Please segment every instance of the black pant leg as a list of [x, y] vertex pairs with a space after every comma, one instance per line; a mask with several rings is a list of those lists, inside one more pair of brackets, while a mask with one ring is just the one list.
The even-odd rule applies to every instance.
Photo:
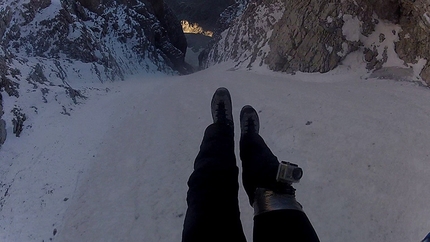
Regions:
[[[274, 241], [291, 242], [315, 242], [319, 241], [318, 237], [312, 225], [304, 212], [297, 210], [277, 210], [258, 215], [254, 217], [254, 221], [253, 242], [270, 242]], [[248, 195], [253, 195], [256, 187], [269, 188], [276, 182], [276, 178], [277, 168], [279, 164], [277, 157], [273, 154], [259, 134], [252, 133], [242, 136], [240, 143], [240, 155], [244, 172], [243, 176], [245, 188], [247, 191]], [[250, 198], [251, 202], [254, 200]]]
[[254, 217], [254, 227], [253, 236], [254, 242], [269, 242], [273, 241], [286, 242], [319, 242], [318, 237], [312, 225], [304, 212], [296, 210], [278, 210], [261, 214]]
[[238, 170], [236, 163], [234, 152], [234, 137], [233, 130], [226, 125], [218, 124], [212, 124], [206, 129], [201, 146], [194, 165], [194, 170], [189, 179], [188, 183], [189, 189], [187, 195], [187, 201], [188, 207], [184, 224], [184, 228], [182, 238], [182, 242], [205, 241], [246, 241], [240, 220], [240, 216], [238, 204]]
[[247, 133], [249, 134], [242, 135], [240, 141], [240, 157], [242, 161], [242, 165], [243, 171], [242, 176], [244, 187], [249, 197], [251, 207], [253, 204], [253, 198], [256, 187], [265, 188], [271, 188], [276, 182], [276, 177], [279, 164], [277, 157], [273, 154], [260, 135], [256, 133]]

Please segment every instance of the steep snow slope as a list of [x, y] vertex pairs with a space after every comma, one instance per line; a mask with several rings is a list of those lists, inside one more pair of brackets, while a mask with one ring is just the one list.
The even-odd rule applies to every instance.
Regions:
[[[79, 105], [71, 112], [71, 116], [57, 115], [49, 109], [39, 113], [33, 125], [40, 127], [18, 139], [13, 137], [3, 146], [0, 156], [2, 163], [0, 179], [7, 190], [2, 190], [0, 201], [0, 241], [47, 241], [51, 238], [55, 241], [179, 241], [186, 207], [186, 183], [205, 128], [211, 121], [209, 105], [211, 96], [217, 87], [226, 86], [232, 93], [236, 134], [239, 133], [238, 114], [242, 105], [251, 104], [259, 111], [261, 122], [261, 133], [274, 153], [281, 159], [299, 163], [306, 171], [302, 182], [296, 186], [298, 199], [303, 205], [322, 241], [419, 241], [428, 233], [430, 212], [428, 204], [430, 196], [426, 189], [430, 181], [428, 140], [430, 136], [428, 125], [430, 118], [430, 93], [428, 89], [409, 83], [360, 78], [361, 73], [341, 70], [328, 74], [298, 74], [294, 76], [278, 74], [261, 70], [247, 71], [229, 71], [223, 66], [216, 66], [192, 75], [179, 77], [145, 76], [121, 83], [105, 84], [109, 92], [93, 92], [84, 105]], [[245, 231], [251, 242], [252, 214], [245, 193], [240, 188], [240, 203]]]

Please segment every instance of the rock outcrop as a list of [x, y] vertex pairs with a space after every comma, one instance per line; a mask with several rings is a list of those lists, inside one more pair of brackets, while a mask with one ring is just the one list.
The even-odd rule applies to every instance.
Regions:
[[0, 148], [4, 143], [6, 139], [6, 122], [2, 119], [3, 113], [4, 115], [3, 106], [3, 98], [1, 92], [0, 95]]
[[271, 69], [276, 71], [293, 72], [297, 70], [307, 72], [326, 72], [336, 67], [342, 58], [352, 51], [356, 49], [356, 43], [343, 37], [342, 32], [343, 21], [338, 17], [341, 10], [338, 4], [329, 3], [321, 5], [319, 1], [307, 0], [298, 2], [294, 1], [286, 1], [281, 18], [273, 25], [273, 31], [268, 43], [270, 48], [265, 61]]
[[418, 74], [430, 85], [430, 6], [427, 0], [400, 0], [401, 8], [401, 14], [399, 19], [399, 23], [403, 30], [399, 34], [399, 40], [396, 44], [396, 51], [400, 58], [406, 62], [411, 63], [417, 63], [423, 58], [427, 60], [427, 62], [423, 64], [423, 70]]
[[[430, 64], [424, 60], [430, 57], [429, 33], [430, 29], [430, 7], [425, 0], [414, 1], [402, 0], [353, 0], [319, 1], [309, 0], [299, 1], [259, 0], [250, 2], [244, 12], [220, 36], [219, 40], [208, 52], [206, 65], [232, 60], [236, 63], [236, 67], [251, 67], [265, 64], [272, 70], [292, 73], [296, 71], [309, 72], [327, 72], [338, 66], [352, 52], [361, 51], [369, 72], [386, 68], [396, 67], [396, 73], [412, 73], [409, 80], [415, 80], [420, 77], [430, 84]], [[406, 70], [400, 72], [401, 67]]]

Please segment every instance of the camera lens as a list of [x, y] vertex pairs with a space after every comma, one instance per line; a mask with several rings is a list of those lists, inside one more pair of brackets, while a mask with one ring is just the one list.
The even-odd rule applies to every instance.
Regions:
[[293, 174], [292, 175], [295, 180], [300, 180], [302, 178], [303, 174], [303, 170], [300, 168], [296, 168], [293, 170]]

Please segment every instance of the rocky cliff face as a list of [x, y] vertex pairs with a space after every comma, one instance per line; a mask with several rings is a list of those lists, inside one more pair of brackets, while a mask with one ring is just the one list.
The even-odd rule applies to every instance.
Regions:
[[[159, 6], [158, 1], [135, 0], [129, 1], [105, 1], [101, 4], [97, 1], [55, 0], [38, 0], [22, 1], [16, 0], [5, 2], [1, 12], [3, 22], [0, 31], [2, 38], [2, 46], [16, 56], [23, 56], [61, 59], [60, 57], [68, 58], [86, 63], [94, 63], [100, 67], [106, 78], [112, 80], [117, 78], [121, 79], [124, 75], [143, 68], [150, 72], [152, 68], [130, 61], [125, 61], [125, 56], [141, 63], [147, 62], [157, 66], [158, 70], [167, 71], [179, 71], [183, 74], [187, 72], [178, 60], [186, 49], [186, 43], [184, 35], [180, 33], [180, 23], [166, 5]], [[101, 80], [104, 75], [100, 75]]]
[[399, 34], [399, 40], [396, 44], [396, 51], [401, 59], [409, 63], [418, 63], [424, 57], [427, 61], [424, 65], [424, 67], [420, 73], [420, 76], [430, 85], [430, 5], [428, 1], [424, 0], [403, 0], [399, 2], [401, 7], [400, 9], [401, 13], [399, 20], [399, 23], [403, 30]]
[[[425, 59], [430, 57], [429, 35], [430, 17], [429, 7], [425, 0], [420, 1], [396, 0], [359, 0], [315, 1], [311, 0], [297, 1], [259, 0], [250, 2], [241, 16], [237, 18], [229, 28], [222, 33], [220, 39], [209, 52], [207, 65], [229, 60], [236, 61], [236, 67], [251, 67], [265, 64], [272, 70], [291, 73], [296, 71], [309, 72], [326, 72], [335, 68], [352, 52], [359, 51], [363, 56], [369, 70], [373, 72], [393, 67], [404, 78], [411, 80], [417, 80], [421, 78], [430, 83], [430, 65]], [[377, 73], [388, 73], [385, 71]]]
[[285, 7], [280, 3], [273, 4], [269, 3], [252, 1], [237, 1], [237, 3], [226, 9], [221, 15], [217, 25], [219, 26], [218, 31], [215, 32], [214, 39], [209, 48], [202, 52], [199, 57], [201, 67], [203, 68], [211, 65], [215, 63], [232, 60], [237, 63], [236, 66], [244, 66], [251, 67], [253, 63], [258, 63], [262, 64], [262, 58], [267, 54], [263, 51], [268, 49], [267, 42], [270, 37], [273, 26], [279, 19]]
[[[187, 44], [180, 23], [168, 6], [161, 1], [153, 0], [2, 0], [0, 6], [0, 90], [3, 94], [5, 115], [11, 120], [20, 117], [22, 122], [22, 114], [34, 109], [29, 107], [22, 107], [20, 100], [8, 99], [9, 95], [23, 100], [30, 96], [37, 97], [45, 102], [57, 102], [65, 108], [70, 103], [76, 103], [84, 97], [80, 89], [86, 86], [85, 83], [91, 83], [121, 80], [127, 75], [139, 73], [156, 72], [189, 74], [193, 71], [184, 60]], [[2, 136], [1, 121], [0, 123], [0, 142]], [[64, 101], [61, 96], [69, 96]], [[13, 126], [14, 131], [21, 128]]]

